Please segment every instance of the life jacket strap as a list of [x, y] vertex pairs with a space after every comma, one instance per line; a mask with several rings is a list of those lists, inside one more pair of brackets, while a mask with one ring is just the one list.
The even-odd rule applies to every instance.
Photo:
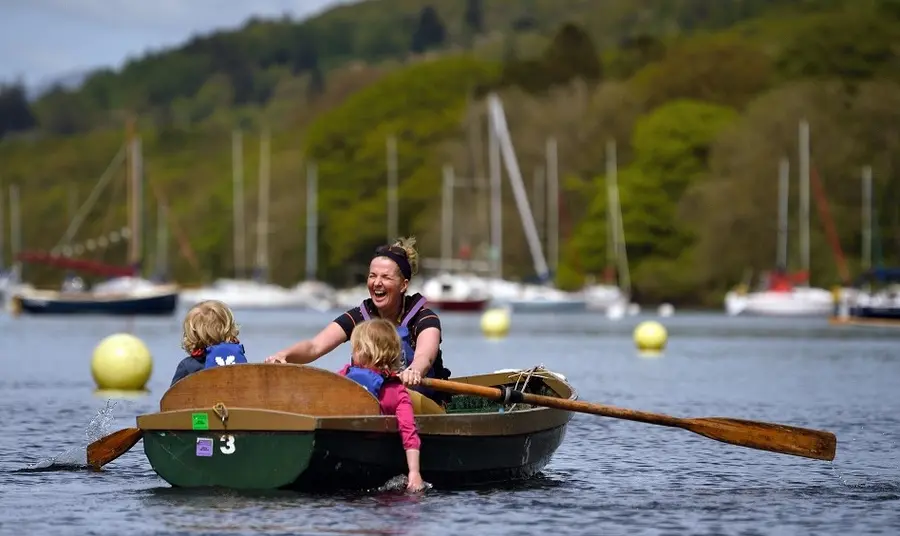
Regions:
[[403, 319], [400, 326], [407, 326], [409, 321], [422, 309], [427, 302], [427, 298], [422, 297], [410, 310], [406, 316]]
[[[421, 297], [401, 321], [400, 326], [407, 326], [409, 322], [427, 303], [427, 298]], [[369, 321], [371, 317], [365, 304], [365, 300], [364, 299], [359, 308], [364, 321]]]

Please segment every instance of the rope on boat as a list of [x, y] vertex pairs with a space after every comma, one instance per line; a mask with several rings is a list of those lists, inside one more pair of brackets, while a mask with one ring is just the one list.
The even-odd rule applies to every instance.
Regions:
[[[527, 387], [530, 380], [534, 377], [545, 379], [554, 379], [555, 377], [552, 372], [545, 368], [543, 364], [539, 364], [526, 370], [522, 370], [515, 373], [516, 381], [513, 389], [517, 391], [524, 391]], [[500, 411], [513, 411], [519, 403], [514, 403], [507, 408], [501, 407]], [[504, 402], [508, 402], [511, 393], [507, 390]]]
[[225, 405], [222, 402], [218, 402], [213, 406], [213, 410], [220, 419], [224, 428], [225, 425], [228, 418], [228, 411]]

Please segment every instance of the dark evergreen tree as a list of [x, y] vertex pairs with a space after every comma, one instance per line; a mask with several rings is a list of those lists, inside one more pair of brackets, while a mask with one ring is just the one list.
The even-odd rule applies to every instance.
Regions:
[[484, 31], [483, 8], [482, 0], [467, 0], [466, 7], [464, 14], [464, 22], [467, 29], [474, 35], [480, 34]]
[[310, 70], [310, 77], [307, 89], [307, 97], [311, 99], [320, 95], [325, 91], [325, 77], [320, 67], [317, 65]]
[[24, 86], [20, 83], [9, 85], [4, 85], [0, 86], [0, 138], [8, 133], [28, 130], [36, 125], [36, 121], [33, 115], [28, 102]]
[[446, 38], [446, 30], [437, 12], [432, 6], [428, 5], [421, 10], [419, 18], [412, 36], [410, 50], [415, 53], [421, 53], [429, 49], [444, 45]]
[[579, 78], [589, 82], [598, 82], [603, 74], [599, 56], [589, 35], [580, 27], [569, 22], [561, 27], [554, 37], [544, 54], [544, 68], [547, 78], [548, 85], [566, 84], [573, 79]]

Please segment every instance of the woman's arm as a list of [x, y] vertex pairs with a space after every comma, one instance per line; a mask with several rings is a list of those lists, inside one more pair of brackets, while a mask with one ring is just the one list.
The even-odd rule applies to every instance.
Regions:
[[441, 329], [434, 327], [429, 327], [424, 329], [417, 335], [415, 352], [413, 360], [409, 367], [400, 374], [401, 379], [405, 385], [418, 385], [423, 377], [433, 365], [438, 353], [441, 339]]
[[301, 341], [288, 348], [268, 357], [264, 362], [268, 363], [281, 363], [308, 364], [334, 349], [339, 345], [347, 340], [344, 329], [335, 322], [331, 322], [315, 336], [311, 339]]

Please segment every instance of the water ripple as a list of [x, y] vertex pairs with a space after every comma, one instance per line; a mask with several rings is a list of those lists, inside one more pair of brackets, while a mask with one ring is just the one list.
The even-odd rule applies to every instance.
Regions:
[[[133, 422], [135, 415], [155, 410], [180, 357], [177, 321], [135, 321], [133, 331], [147, 342], [155, 359], [149, 394], [108, 404], [104, 394], [94, 394], [89, 369], [90, 354], [100, 337], [125, 329], [120, 321], [72, 321], [18, 319], [14, 330], [4, 329], [0, 405], [4, 433], [0, 435], [0, 534], [127, 534], [131, 536], [158, 534], [391, 534], [554, 534], [702, 535], [893, 534], [900, 532], [900, 423], [896, 337], [881, 332], [835, 329], [815, 320], [791, 322], [685, 314], [666, 320], [671, 338], [665, 357], [651, 360], [637, 358], [630, 337], [636, 318], [613, 324], [598, 316], [516, 317], [512, 335], [504, 341], [486, 341], [478, 335], [478, 316], [444, 315], [446, 359], [456, 375], [543, 363], [573, 379], [581, 399], [685, 417], [732, 416], [831, 430], [839, 437], [837, 456], [832, 464], [722, 444], [683, 430], [587, 415], [573, 417], [562, 446], [544, 472], [530, 481], [472, 490], [430, 489], [418, 495], [405, 494], [401, 476], [377, 491], [316, 495], [285, 491], [249, 493], [226, 490], [178, 490], [163, 482], [150, 467], [139, 445], [98, 472], [85, 469], [85, 447], [90, 441]], [[255, 360], [319, 329], [333, 314], [243, 315], [242, 341]], [[344, 356], [328, 356], [316, 365], [337, 370]], [[10, 356], [32, 354], [37, 347], [47, 354], [24, 363]]]

